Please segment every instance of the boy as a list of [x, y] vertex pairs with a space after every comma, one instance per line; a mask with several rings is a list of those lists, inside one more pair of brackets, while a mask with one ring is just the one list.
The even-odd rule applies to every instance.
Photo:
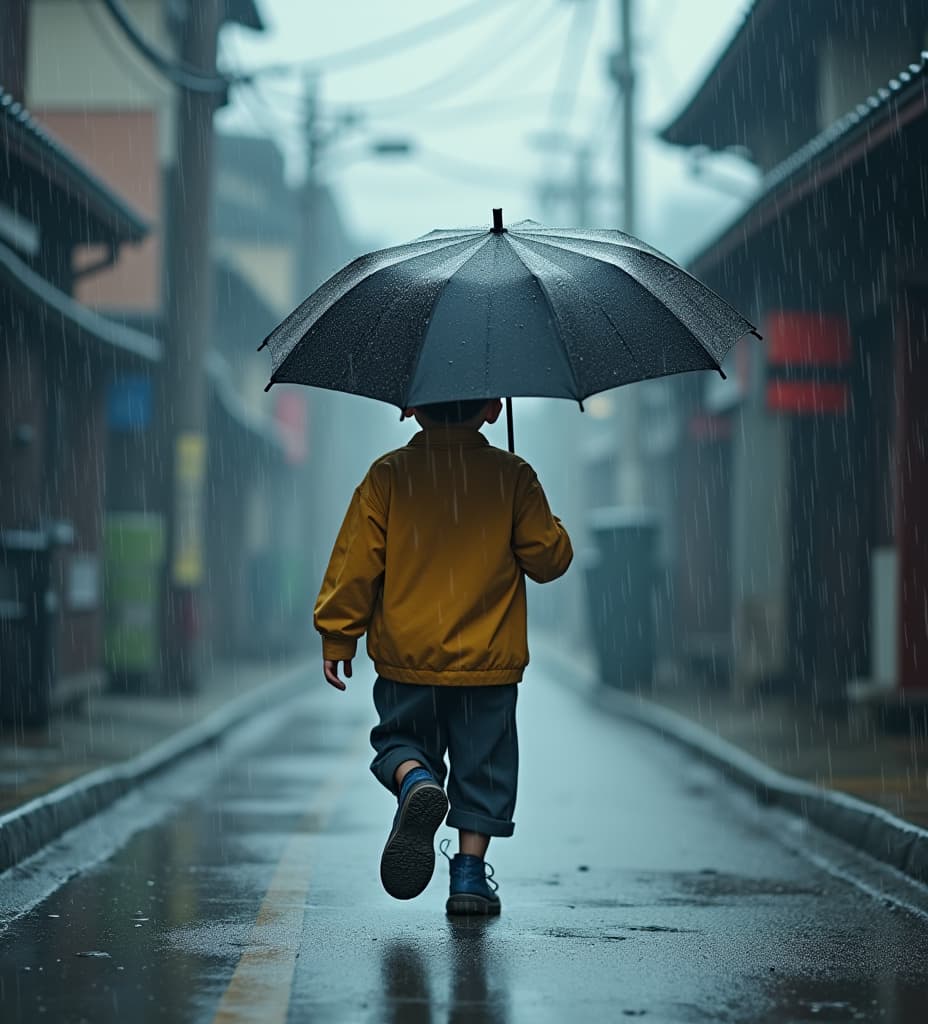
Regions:
[[[459, 830], [459, 852], [452, 860], [447, 914], [499, 914], [500, 901], [484, 858], [491, 837], [512, 835], [518, 756], [515, 717], [517, 687], [527, 663], [525, 575], [542, 583], [564, 574], [573, 556], [570, 541], [560, 521], [553, 516], [533, 469], [517, 456], [491, 446], [478, 428], [499, 418], [501, 401], [483, 399], [427, 405], [404, 411], [423, 427], [407, 445], [376, 460], [355, 492], [336, 542], [315, 608], [314, 623], [322, 638], [325, 679], [337, 689], [347, 688], [337, 672], [341, 661], [348, 679], [358, 639], [367, 631], [367, 649], [378, 673], [373, 694], [380, 721], [370, 736], [376, 754], [370, 768], [380, 782], [398, 796], [398, 808], [381, 860], [381, 879], [387, 892], [401, 900], [423, 892], [435, 868], [434, 835], [449, 809], [447, 824]], [[444, 789], [446, 751], [451, 765], [446, 798]]]

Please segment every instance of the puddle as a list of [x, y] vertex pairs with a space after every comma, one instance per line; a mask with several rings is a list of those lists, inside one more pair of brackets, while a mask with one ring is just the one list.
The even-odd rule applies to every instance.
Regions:
[[665, 905], [691, 905], [704, 906], [728, 901], [769, 897], [779, 900], [785, 897], [820, 897], [824, 895], [822, 887], [801, 885], [783, 879], [751, 877], [720, 873], [711, 868], [695, 872], [676, 872], [640, 874], [635, 878], [638, 883], [656, 887], [677, 889], [680, 894], [670, 894], [657, 897], [656, 902]]

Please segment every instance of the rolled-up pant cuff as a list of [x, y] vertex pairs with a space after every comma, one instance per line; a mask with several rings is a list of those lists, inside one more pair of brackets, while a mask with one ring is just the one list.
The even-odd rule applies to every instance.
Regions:
[[475, 832], [493, 837], [509, 837], [513, 835], [515, 825], [512, 821], [496, 819], [472, 812], [458, 810], [452, 807], [446, 820], [446, 825], [452, 828]]
[[386, 752], [382, 756], [378, 755], [371, 764], [371, 770], [377, 779], [395, 795], [399, 792], [394, 778], [397, 767], [405, 761], [414, 760], [426, 766], [436, 777], [440, 784], [444, 782], [444, 771], [436, 773], [435, 766], [425, 757], [421, 751], [409, 746], [392, 748]]

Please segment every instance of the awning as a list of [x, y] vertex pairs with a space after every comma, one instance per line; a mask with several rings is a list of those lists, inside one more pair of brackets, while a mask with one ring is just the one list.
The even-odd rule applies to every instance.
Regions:
[[157, 339], [103, 317], [59, 290], [25, 264], [12, 250], [0, 243], [0, 284], [5, 285], [25, 303], [39, 307], [41, 313], [55, 313], [54, 326], [62, 332], [66, 339], [80, 344], [91, 341], [103, 344], [135, 358], [151, 362], [160, 361], [163, 347]]

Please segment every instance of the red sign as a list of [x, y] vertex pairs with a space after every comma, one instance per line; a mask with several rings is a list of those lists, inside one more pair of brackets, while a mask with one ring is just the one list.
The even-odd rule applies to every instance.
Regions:
[[275, 419], [278, 431], [284, 445], [286, 459], [291, 464], [303, 463], [307, 457], [309, 448], [308, 441], [306, 396], [293, 389], [278, 389], [275, 408]]
[[844, 414], [848, 411], [849, 391], [847, 383], [838, 381], [804, 381], [770, 380], [766, 387], [767, 408], [771, 411], [804, 414]]
[[851, 361], [853, 348], [850, 330], [847, 320], [839, 315], [798, 311], [774, 311], [765, 318], [765, 335], [768, 347], [768, 362], [772, 365], [839, 367], [848, 365]]

